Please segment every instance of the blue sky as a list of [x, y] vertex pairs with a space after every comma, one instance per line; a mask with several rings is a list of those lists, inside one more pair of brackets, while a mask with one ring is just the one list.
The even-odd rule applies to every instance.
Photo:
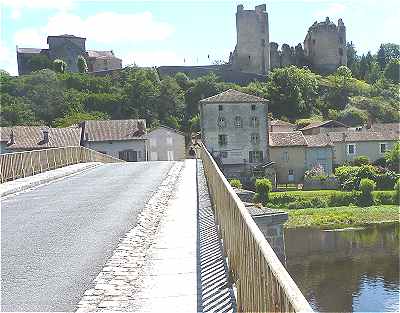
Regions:
[[211, 60], [227, 60], [229, 52], [233, 50], [236, 42], [235, 14], [237, 4], [243, 3], [246, 9], [253, 9], [255, 5], [266, 3], [269, 15], [270, 41], [294, 45], [303, 41], [308, 28], [315, 20], [322, 21], [327, 16], [336, 23], [338, 18], [342, 18], [347, 28], [347, 40], [353, 42], [359, 52], [364, 53], [369, 51], [376, 52], [382, 42], [392, 42], [399, 43], [400, 15], [400, 1], [390, 0], [379, 0], [327, 1], [309, 0], [287, 1], [283, 0], [263, 1], [134, 1], [130, 0], [110, 1], [101, 0], [93, 1], [55, 0], [0, 0], [1, 8], [0, 68], [5, 69], [13, 74], [17, 74], [15, 46], [47, 48], [46, 39], [47, 35], [72, 34], [87, 37], [86, 49], [113, 50], [117, 56], [123, 59], [123, 65], [136, 63], [140, 66], [167, 65], [200, 65], [209, 63], [208, 54]]

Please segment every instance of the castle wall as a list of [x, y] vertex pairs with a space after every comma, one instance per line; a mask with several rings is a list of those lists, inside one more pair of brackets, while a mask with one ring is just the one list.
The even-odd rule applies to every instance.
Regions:
[[270, 70], [270, 56], [269, 37], [268, 16], [265, 5], [256, 6], [254, 10], [244, 10], [242, 5], [238, 5], [236, 14], [237, 44], [235, 50], [232, 56], [232, 65], [234, 70], [265, 75]]

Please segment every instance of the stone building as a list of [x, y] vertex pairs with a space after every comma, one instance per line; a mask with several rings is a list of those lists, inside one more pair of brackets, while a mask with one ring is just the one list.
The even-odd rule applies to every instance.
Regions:
[[19, 75], [31, 73], [32, 69], [31, 61], [36, 57], [40, 56], [47, 57], [50, 61], [54, 61], [56, 59], [60, 59], [67, 63], [67, 71], [74, 72], [78, 72], [78, 67], [77, 65], [78, 57], [81, 56], [85, 58], [90, 72], [91, 72], [122, 68], [122, 60], [116, 57], [112, 51], [104, 51], [86, 50], [86, 38], [78, 37], [72, 35], [62, 35], [58, 36], [48, 36], [47, 39], [48, 49], [34, 48], [23, 48], [17, 47], [17, 53], [18, 71]]
[[141, 161], [146, 161], [147, 155], [146, 143], [147, 139], [145, 136], [146, 132], [146, 121], [143, 119], [131, 119], [129, 120], [92, 120], [79, 123], [82, 130], [81, 144], [86, 147], [111, 156], [132, 162]]
[[180, 160], [185, 159], [185, 134], [175, 129], [162, 125], [155, 128], [148, 132], [146, 136], [147, 140], [147, 145], [148, 161], [169, 161]]
[[347, 65], [346, 40], [346, 29], [342, 19], [339, 19], [337, 26], [327, 18], [324, 22], [315, 22], [309, 29], [304, 41], [304, 49], [306, 57], [310, 60], [311, 66], [316, 70], [323, 73], [327, 73], [335, 71], [340, 65]]
[[236, 15], [237, 44], [234, 51], [229, 58], [232, 65], [232, 69], [251, 73], [255, 73], [264, 75], [267, 74], [270, 68], [270, 52], [269, 37], [268, 14], [266, 11], [266, 4], [255, 6], [255, 10], [244, 10], [243, 5], [238, 5]]
[[247, 174], [243, 175], [244, 172], [250, 169], [269, 162], [269, 156], [267, 138], [268, 129], [267, 112], [267, 100], [256, 96], [243, 93], [235, 90], [230, 89], [226, 91], [200, 101], [200, 113], [202, 140], [208, 150], [214, 157], [222, 168], [224, 173], [228, 178], [235, 177], [246, 179]]

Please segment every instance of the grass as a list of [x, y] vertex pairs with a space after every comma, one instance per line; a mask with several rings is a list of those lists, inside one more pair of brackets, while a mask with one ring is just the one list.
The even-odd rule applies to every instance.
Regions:
[[287, 210], [289, 216], [289, 220], [284, 226], [288, 228], [303, 227], [312, 227], [325, 229], [329, 229], [351, 227], [363, 226], [368, 224], [388, 222], [393, 222], [398, 223], [400, 210], [398, 206], [394, 205], [381, 205], [363, 208], [354, 206], [321, 208], [315, 208], [292, 210]]

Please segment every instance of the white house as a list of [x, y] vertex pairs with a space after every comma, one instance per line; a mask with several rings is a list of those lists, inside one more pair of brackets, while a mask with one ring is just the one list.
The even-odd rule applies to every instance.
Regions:
[[185, 134], [175, 129], [164, 126], [160, 126], [155, 128], [148, 132], [146, 136], [147, 140], [147, 146], [148, 160], [153, 161], [166, 161], [181, 160], [185, 158]]

